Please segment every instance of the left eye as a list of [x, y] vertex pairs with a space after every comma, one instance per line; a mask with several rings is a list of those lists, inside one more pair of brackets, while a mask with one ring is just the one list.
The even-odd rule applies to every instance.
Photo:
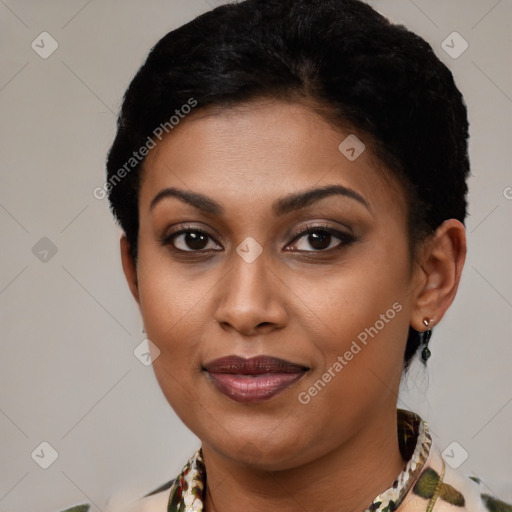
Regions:
[[[314, 252], [325, 251], [341, 245], [345, 246], [354, 241], [354, 237], [343, 232], [331, 228], [323, 227], [309, 227], [297, 235], [294, 240], [299, 240], [297, 251]], [[333, 245], [334, 239], [338, 239], [339, 242]], [[313, 251], [307, 248], [307, 244], [315, 250]], [[301, 238], [306, 240], [301, 242]]]

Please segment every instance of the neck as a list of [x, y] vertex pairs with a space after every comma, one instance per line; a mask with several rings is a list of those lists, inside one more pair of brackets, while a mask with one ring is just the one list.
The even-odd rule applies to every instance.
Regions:
[[241, 467], [203, 444], [203, 454], [207, 475], [206, 512], [232, 512], [242, 510], [264, 510], [270, 512], [294, 512], [301, 510], [332, 512], [362, 512], [381, 493], [390, 487], [404, 466], [398, 443], [396, 413], [396, 408], [383, 417], [374, 418], [353, 437], [327, 454], [302, 466], [283, 471], [264, 471], [245, 466]]

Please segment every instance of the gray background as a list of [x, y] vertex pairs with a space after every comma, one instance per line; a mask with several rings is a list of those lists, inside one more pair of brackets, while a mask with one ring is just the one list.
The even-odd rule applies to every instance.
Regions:
[[[0, 361], [0, 428], [1, 448], [0, 512], [51, 511], [79, 502], [93, 501], [93, 512], [105, 509], [111, 496], [120, 501], [134, 499], [172, 478], [199, 445], [197, 439], [182, 425], [165, 401], [150, 366], [144, 366], [132, 353], [144, 338], [139, 314], [122, 276], [118, 245], [120, 231], [112, 221], [106, 200], [96, 200], [91, 192], [104, 181], [104, 159], [115, 132], [115, 118], [124, 90], [154, 43], [167, 32], [212, 7], [214, 0], [89, 1], [85, 0], [52, 1], [0, 0], [0, 127], [1, 155], [0, 220], [2, 232], [2, 263], [0, 267], [0, 311], [3, 336]], [[436, 442], [442, 450], [453, 442], [450, 455], [461, 462], [465, 449], [469, 455], [458, 470], [481, 477], [488, 491], [512, 502], [512, 379], [511, 375], [512, 287], [512, 207], [511, 142], [512, 80], [511, 66], [512, 0], [376, 0], [371, 3], [384, 14], [423, 36], [452, 70], [468, 104], [471, 127], [470, 215], [467, 221], [469, 254], [457, 299], [432, 338], [428, 371], [416, 364], [402, 387], [399, 406], [419, 412], [430, 424]], [[44, 60], [30, 45], [45, 30], [58, 42], [58, 49]], [[441, 43], [456, 30], [470, 45], [457, 59], [445, 53]], [[59, 457], [45, 470], [38, 465], [50, 462], [51, 452], [39, 444], [45, 440], [55, 449]]]

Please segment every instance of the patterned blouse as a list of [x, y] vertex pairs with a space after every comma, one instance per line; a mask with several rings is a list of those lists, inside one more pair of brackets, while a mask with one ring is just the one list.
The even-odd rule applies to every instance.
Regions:
[[[404, 467], [392, 485], [373, 500], [363, 512], [443, 512], [512, 512], [512, 506], [485, 491], [478, 478], [464, 475], [452, 467], [458, 466], [451, 459], [458, 457], [453, 449], [442, 454], [433, 443], [426, 421], [415, 413], [397, 408], [399, 445], [404, 462]], [[187, 462], [178, 476], [150, 493], [123, 510], [108, 510], [104, 512], [204, 512], [206, 472], [200, 447]], [[87, 512], [90, 504], [83, 504], [61, 512]]]

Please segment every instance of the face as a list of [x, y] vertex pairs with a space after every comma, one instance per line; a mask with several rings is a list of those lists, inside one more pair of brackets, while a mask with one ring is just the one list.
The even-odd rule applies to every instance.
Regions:
[[351, 133], [335, 129], [305, 105], [262, 100], [233, 110], [198, 111], [184, 121], [149, 153], [144, 164], [139, 201], [140, 223], [136, 293], [148, 337], [161, 352], [152, 365], [163, 393], [183, 422], [211, 449], [228, 458], [273, 469], [291, 468], [309, 462], [339, 447], [387, 409], [394, 412], [413, 302], [414, 274], [411, 270], [406, 222], [406, 206], [401, 187], [382, 170], [368, 147], [355, 161], [350, 150], [343, 154], [338, 147]]

